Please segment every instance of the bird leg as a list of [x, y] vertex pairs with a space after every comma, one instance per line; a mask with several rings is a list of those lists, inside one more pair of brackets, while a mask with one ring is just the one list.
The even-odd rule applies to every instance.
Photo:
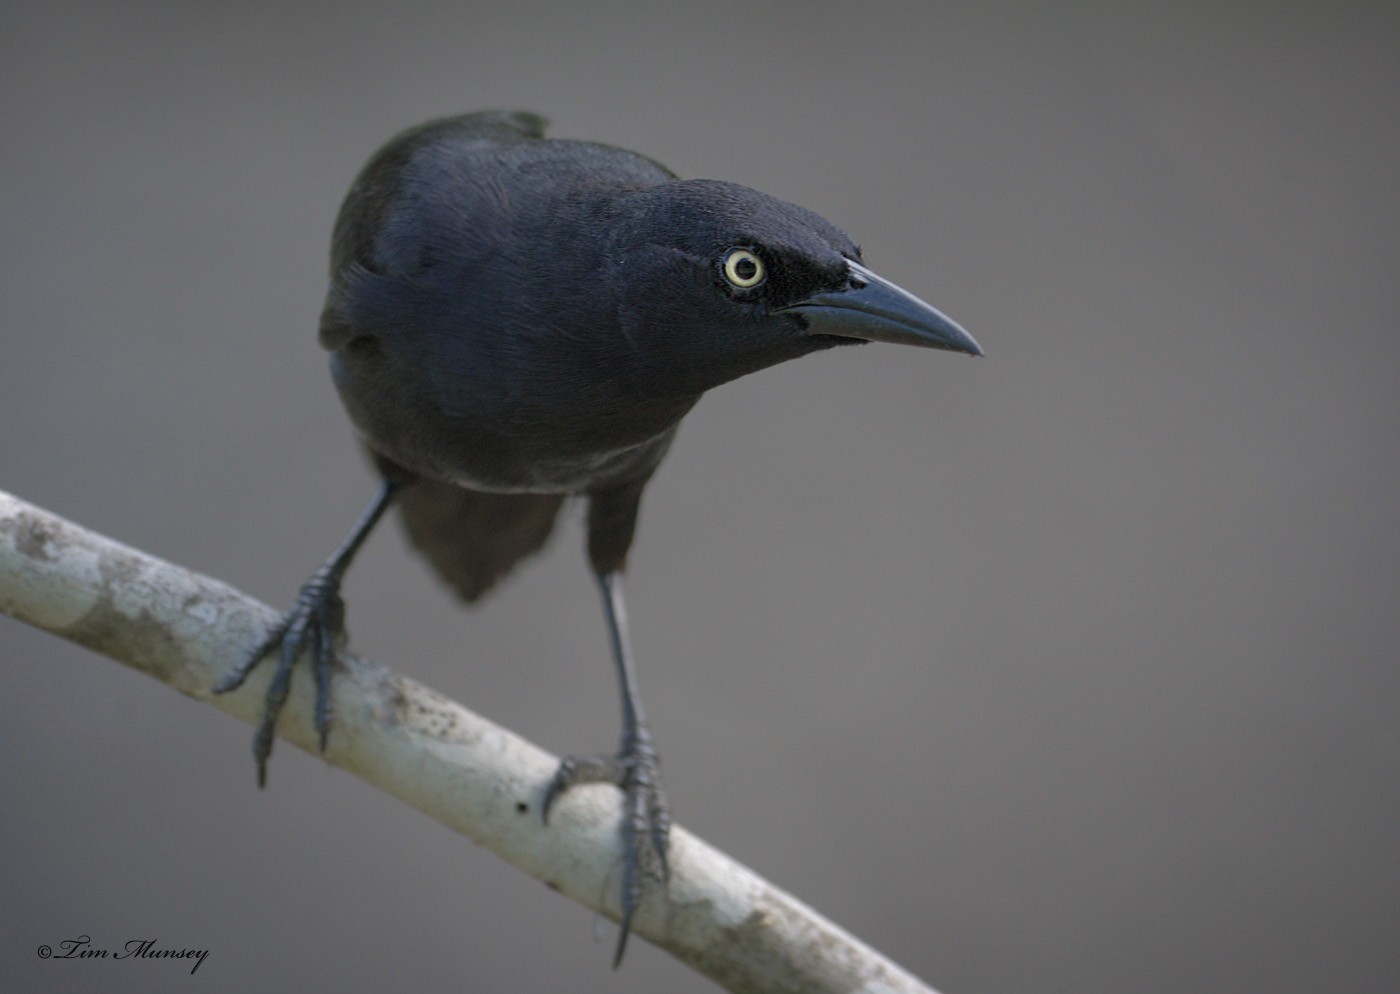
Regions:
[[253, 752], [257, 766], [259, 787], [265, 786], [267, 761], [272, 749], [276, 721], [287, 699], [293, 666], [304, 650], [309, 650], [316, 687], [315, 720], [321, 751], [325, 750], [332, 719], [329, 693], [332, 664], [338, 647], [344, 638], [344, 604], [339, 592], [342, 580], [361, 545], [404, 484], [385, 477], [377, 493], [338, 548], [303, 585], [292, 608], [270, 628], [259, 644], [212, 689], [216, 695], [237, 689], [262, 659], [280, 647], [276, 671], [267, 689], [263, 716], [254, 737]]
[[621, 928], [614, 959], [614, 968], [620, 964], [633, 919], [641, 900], [643, 862], [649, 848], [656, 859], [662, 881], [668, 878], [667, 848], [671, 821], [668, 802], [660, 783], [658, 758], [641, 704], [626, 623], [620, 572], [598, 574], [621, 691], [623, 723], [620, 753], [614, 755], [565, 757], [546, 792], [542, 814], [547, 823], [549, 809], [560, 794], [576, 784], [604, 782], [616, 784], [624, 791], [624, 813], [622, 831], [624, 855]]

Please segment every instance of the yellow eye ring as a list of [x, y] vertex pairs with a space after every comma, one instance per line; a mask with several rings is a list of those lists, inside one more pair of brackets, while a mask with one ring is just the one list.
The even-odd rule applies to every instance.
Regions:
[[764, 281], [766, 274], [765, 267], [761, 259], [754, 252], [740, 248], [733, 248], [726, 253], [723, 264], [723, 272], [726, 279], [735, 287], [741, 289], [750, 289]]

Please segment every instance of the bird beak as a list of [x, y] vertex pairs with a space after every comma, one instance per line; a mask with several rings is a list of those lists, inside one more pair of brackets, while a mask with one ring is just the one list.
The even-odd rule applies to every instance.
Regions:
[[808, 334], [827, 335], [940, 349], [980, 356], [984, 354], [977, 342], [954, 321], [912, 294], [857, 263], [848, 260], [850, 279], [847, 288], [819, 293], [781, 309], [806, 318]]

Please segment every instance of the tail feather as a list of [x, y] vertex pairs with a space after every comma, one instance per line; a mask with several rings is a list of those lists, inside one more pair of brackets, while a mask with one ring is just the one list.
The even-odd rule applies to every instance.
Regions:
[[412, 545], [428, 559], [436, 572], [465, 600], [472, 603], [485, 594], [521, 560], [543, 547], [551, 533], [556, 516], [564, 499], [562, 495], [485, 493], [421, 477], [403, 490], [397, 501], [405, 528]]

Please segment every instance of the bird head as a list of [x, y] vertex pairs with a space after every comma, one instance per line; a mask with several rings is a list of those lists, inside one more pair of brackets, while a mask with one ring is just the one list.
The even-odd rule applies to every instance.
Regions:
[[847, 234], [813, 212], [740, 185], [710, 180], [689, 180], [662, 184], [632, 193], [608, 256], [618, 287], [621, 330], [645, 364], [672, 389], [701, 391], [781, 361], [837, 345], [881, 341], [981, 355], [981, 347], [956, 323], [926, 303], [863, 266], [860, 249]]

